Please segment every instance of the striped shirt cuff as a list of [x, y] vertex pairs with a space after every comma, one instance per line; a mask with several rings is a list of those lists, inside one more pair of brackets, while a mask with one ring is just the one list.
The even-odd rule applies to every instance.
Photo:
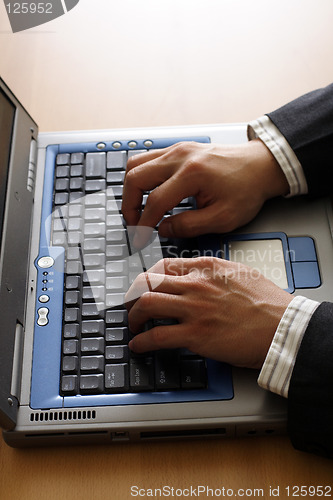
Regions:
[[248, 128], [248, 138], [251, 140], [258, 137], [269, 149], [279, 164], [284, 173], [289, 184], [290, 191], [287, 197], [290, 197], [303, 194], [307, 194], [308, 190], [307, 182], [301, 165], [293, 150], [279, 130], [268, 117], [266, 115], [249, 123]]
[[289, 304], [278, 326], [258, 379], [258, 384], [263, 388], [287, 398], [289, 389], [290, 381], [300, 345], [311, 317], [316, 309], [319, 305], [319, 303], [301, 296], [296, 296]]

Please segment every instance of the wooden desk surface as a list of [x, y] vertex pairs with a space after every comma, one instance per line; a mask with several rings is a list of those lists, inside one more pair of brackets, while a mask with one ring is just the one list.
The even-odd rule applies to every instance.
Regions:
[[[20, 33], [12, 34], [3, 3], [0, 3], [0, 73], [38, 123], [41, 131], [248, 121], [306, 92], [333, 81], [333, 32], [332, 28], [333, 4], [331, 0], [282, 0], [268, 4], [265, 0], [207, 0], [170, 0], [163, 2], [152, 0], [81, 0], [72, 11], [48, 24]], [[288, 498], [285, 487], [296, 485], [332, 486], [333, 462], [293, 450], [287, 437], [266, 437], [221, 441], [207, 441], [117, 445], [113, 446], [20, 450], [12, 450], [0, 440], [0, 498], [8, 500], [43, 499], [124, 499], [131, 498], [131, 485], [146, 489], [164, 487], [183, 489], [205, 486], [214, 489], [253, 489], [263, 489], [264, 498], [270, 498], [269, 487], [280, 488], [279, 498]]]

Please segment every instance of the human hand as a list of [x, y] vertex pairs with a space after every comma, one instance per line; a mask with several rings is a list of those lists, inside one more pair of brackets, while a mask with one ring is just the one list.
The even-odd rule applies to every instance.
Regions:
[[[139, 248], [145, 245], [145, 234], [144, 227], [155, 227], [167, 211], [172, 210], [184, 197], [195, 196], [198, 210], [193, 210], [165, 218], [159, 226], [159, 235], [167, 237], [190, 237], [211, 232], [228, 232], [252, 220], [259, 211], [266, 200], [272, 197], [288, 193], [288, 183], [280, 167], [268, 149], [258, 138], [257, 139], [243, 144], [230, 146], [189, 142], [180, 143], [162, 150], [153, 151], [134, 156], [128, 162], [124, 186], [122, 211], [128, 225], [142, 227], [142, 231], [137, 231], [134, 245]], [[144, 210], [141, 215], [141, 208], [143, 193], [151, 190]]]
[[[252, 368], [261, 368], [279, 322], [292, 297], [258, 272], [244, 265], [212, 257], [201, 257], [193, 259], [164, 259], [160, 261], [147, 272], [138, 276], [128, 291], [126, 301], [129, 312], [129, 326], [135, 336], [129, 345], [132, 350], [139, 353], [166, 348], [187, 348], [194, 353], [238, 366]], [[178, 319], [178, 324], [167, 326], [158, 326], [143, 332], [144, 325], [150, 318], [166, 318]], [[147, 292], [147, 282], [151, 291]], [[131, 296], [140, 298], [131, 300]], [[164, 278], [161, 282], [161, 273]]]

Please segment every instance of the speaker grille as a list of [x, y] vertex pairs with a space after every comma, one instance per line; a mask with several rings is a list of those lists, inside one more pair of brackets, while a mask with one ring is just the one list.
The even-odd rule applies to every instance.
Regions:
[[64, 421], [73, 421], [88, 420], [92, 420], [96, 419], [96, 410], [69, 410], [63, 411], [55, 411], [33, 412], [30, 415], [30, 422], [41, 422]]

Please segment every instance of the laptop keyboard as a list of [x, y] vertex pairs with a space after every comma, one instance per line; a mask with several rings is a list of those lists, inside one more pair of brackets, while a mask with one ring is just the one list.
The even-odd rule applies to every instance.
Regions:
[[[127, 228], [120, 211], [124, 177], [128, 156], [141, 151], [111, 151], [113, 152], [57, 154], [54, 184], [52, 227], [52, 245], [65, 248], [64, 304], [63, 323], [62, 358], [60, 392], [63, 396], [87, 394], [122, 393], [148, 391], [167, 391], [205, 388], [207, 384], [206, 360], [184, 349], [158, 351], [138, 355], [130, 351], [128, 343], [132, 336], [128, 326], [128, 318], [124, 300], [125, 293], [137, 275], [150, 267], [161, 258], [180, 255], [191, 257], [195, 248], [195, 240], [159, 239], [155, 230], [148, 246], [140, 252], [132, 252]], [[169, 215], [193, 208], [193, 200], [187, 197]], [[146, 327], [170, 323], [169, 319], [152, 319]], [[143, 207], [147, 197], [145, 193], [143, 201]]]

